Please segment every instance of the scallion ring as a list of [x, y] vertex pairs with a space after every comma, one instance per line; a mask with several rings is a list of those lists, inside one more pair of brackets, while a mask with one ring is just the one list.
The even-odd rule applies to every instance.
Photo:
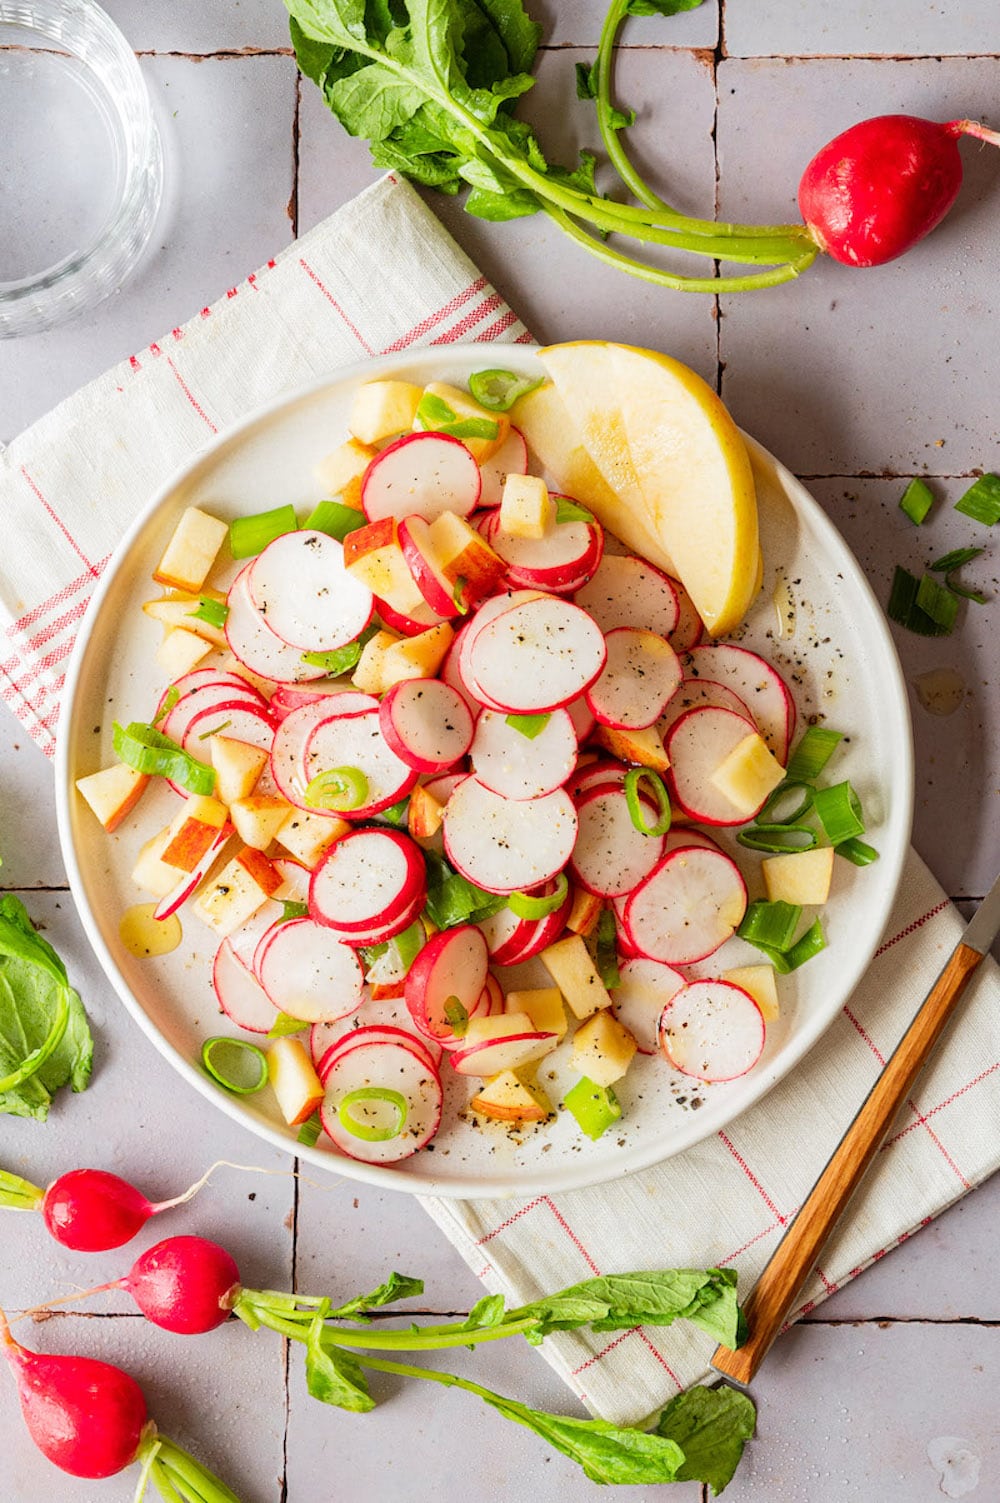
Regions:
[[517, 917], [527, 920], [541, 919], [556, 911], [565, 901], [569, 888], [568, 880], [564, 872], [560, 872], [555, 879], [556, 885], [554, 892], [542, 895], [533, 895], [518, 891], [511, 893], [506, 904]]
[[[658, 773], [647, 768], [632, 768], [626, 774], [624, 781], [624, 791], [628, 810], [633, 826], [644, 835], [655, 837], [663, 836], [669, 831], [671, 823], [671, 811], [669, 797], [662, 779]], [[640, 786], [647, 783], [658, 808], [657, 817], [652, 824], [647, 823], [646, 816], [640, 797]]]
[[815, 831], [800, 825], [771, 824], [751, 826], [737, 832], [736, 840], [746, 848], [773, 854], [778, 854], [813, 849], [817, 844], [817, 836]]
[[194, 758], [175, 742], [148, 724], [133, 721], [124, 727], [115, 721], [113, 728], [113, 749], [119, 760], [140, 773], [167, 777], [191, 793], [199, 795], [211, 795], [215, 790], [216, 776], [214, 768]]
[[[787, 779], [771, 793], [758, 813], [755, 822], [766, 824], [792, 825], [797, 824], [806, 816], [812, 806], [814, 789], [807, 783], [797, 780], [791, 781]], [[781, 812], [786, 806], [786, 801], [795, 793], [800, 793], [800, 800], [793, 809]]]
[[[359, 1088], [346, 1094], [339, 1102], [337, 1108], [338, 1119], [347, 1132], [362, 1141], [373, 1143], [391, 1141], [401, 1134], [405, 1126], [408, 1114], [408, 1102], [402, 1094], [392, 1089], [372, 1086]], [[361, 1121], [351, 1112], [355, 1106], [367, 1102], [373, 1102], [392, 1109], [396, 1115], [396, 1121], [388, 1127], [380, 1127], [370, 1123]]]
[[[245, 1040], [228, 1036], [212, 1036], [204, 1041], [201, 1051], [201, 1063], [207, 1074], [224, 1089], [235, 1095], [250, 1095], [260, 1090], [267, 1084], [269, 1073], [267, 1057], [259, 1047]], [[256, 1073], [247, 1074], [247, 1065], [256, 1066]]]
[[836, 846], [865, 833], [865, 825], [860, 801], [850, 782], [844, 782], [815, 791], [813, 803], [813, 809], [830, 843]]
[[490, 411], [505, 412], [522, 396], [542, 385], [544, 377], [534, 379], [519, 376], [514, 372], [504, 369], [490, 369], [473, 373], [469, 378], [469, 390], [474, 399], [483, 407]]
[[353, 767], [337, 767], [320, 772], [310, 780], [304, 792], [304, 803], [311, 808], [343, 812], [361, 808], [368, 797], [369, 789], [368, 779], [360, 769]]

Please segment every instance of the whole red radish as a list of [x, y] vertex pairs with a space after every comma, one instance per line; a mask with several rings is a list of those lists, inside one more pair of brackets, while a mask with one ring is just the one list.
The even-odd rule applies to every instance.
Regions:
[[239, 1270], [231, 1255], [215, 1242], [196, 1236], [177, 1236], [158, 1243], [138, 1257], [129, 1271], [116, 1285], [130, 1294], [148, 1320], [167, 1330], [187, 1335], [207, 1332], [226, 1322], [240, 1292]]
[[857, 123], [823, 147], [807, 166], [799, 185], [799, 206], [807, 227], [821, 249], [842, 263], [859, 267], [880, 265], [901, 256], [943, 219], [953, 204], [962, 182], [962, 165], [957, 142], [962, 134], [1000, 145], [1000, 135], [969, 119], [938, 123], [907, 115], [884, 115]]

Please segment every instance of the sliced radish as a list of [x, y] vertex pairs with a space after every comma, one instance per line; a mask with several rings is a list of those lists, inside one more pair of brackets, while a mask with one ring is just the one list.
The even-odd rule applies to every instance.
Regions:
[[[323, 1129], [343, 1154], [362, 1163], [393, 1164], [412, 1155], [431, 1141], [440, 1123], [444, 1095], [440, 1079], [423, 1058], [404, 1042], [374, 1041], [340, 1053], [325, 1077], [326, 1096], [319, 1112]], [[402, 1130], [392, 1137], [373, 1141], [351, 1132], [341, 1121], [339, 1109], [346, 1096], [372, 1089], [396, 1092], [406, 1102], [406, 1115]], [[378, 1100], [358, 1101], [351, 1111], [358, 1121], [391, 1132], [399, 1117]]]
[[711, 955], [732, 936], [746, 912], [747, 891], [737, 865], [721, 852], [686, 846], [666, 855], [655, 870], [632, 892], [624, 908], [624, 927], [628, 938], [640, 955], [670, 965], [690, 965]]
[[721, 846], [706, 833], [687, 826], [679, 826], [675, 825], [664, 838], [664, 856], [678, 849], [692, 847], [717, 851], [721, 851]]
[[272, 860], [272, 864], [283, 879], [282, 887], [276, 891], [275, 900], [281, 902], [308, 902], [308, 893], [311, 876], [310, 869], [295, 859], [280, 857]]
[[473, 717], [464, 700], [457, 691], [438, 679], [422, 678], [403, 681], [394, 685], [383, 698], [379, 711], [379, 723], [383, 736], [393, 752], [409, 766], [421, 773], [439, 773], [452, 766], [467, 754], [473, 741]]
[[719, 683], [736, 693], [749, 710], [763, 738], [776, 758], [784, 765], [795, 729], [796, 711], [792, 696], [780, 675], [770, 664], [749, 650], [732, 644], [714, 643], [695, 647], [685, 661], [685, 674]]
[[327, 770], [346, 767], [359, 771], [365, 778], [367, 790], [363, 805], [342, 812], [351, 820], [368, 818], [395, 804], [408, 793], [416, 781], [417, 773], [398, 756], [387, 743], [381, 732], [378, 710], [372, 710], [350, 715], [330, 715], [314, 728], [307, 743], [302, 771], [302, 792], [294, 802], [301, 802], [305, 789], [314, 777]]
[[659, 1027], [660, 1047], [667, 1060], [684, 1074], [705, 1081], [732, 1080], [747, 1073], [759, 1059], [765, 1043], [765, 1023], [759, 1007], [747, 992], [731, 983], [719, 980], [699, 980], [691, 983], [678, 992], [663, 1010]]
[[203, 710], [215, 708], [220, 705], [235, 702], [267, 709], [267, 701], [248, 684], [242, 683], [237, 687], [234, 674], [232, 679], [208, 681], [185, 692], [158, 724], [163, 733], [181, 745], [193, 718]]
[[268, 626], [284, 642], [302, 652], [331, 652], [355, 640], [369, 623], [375, 606], [371, 590], [345, 569], [342, 544], [332, 536], [314, 530], [300, 530], [277, 537], [255, 558], [247, 573], [245, 588], [251, 601]]
[[[632, 891], [657, 865], [663, 853], [663, 837], [643, 834], [633, 824], [624, 790], [596, 788], [586, 793], [577, 802], [579, 830], [570, 863], [574, 879], [587, 890], [601, 897], [617, 897]], [[648, 818], [651, 825], [655, 820], [655, 810], [648, 804]]]
[[733, 691], [725, 686], [706, 679], [688, 677], [683, 679], [679, 687], [666, 706], [663, 714], [657, 722], [657, 729], [664, 740], [675, 722], [690, 709], [708, 707], [722, 708], [744, 716], [751, 729], [756, 729], [756, 723], [747, 706]]
[[596, 719], [586, 700], [587, 696], [583, 695], [570, 702], [565, 708], [572, 721], [579, 745], [585, 744], [596, 728]]
[[480, 469], [467, 447], [454, 437], [430, 432], [418, 432], [405, 435], [380, 452], [369, 464], [361, 483], [361, 504], [369, 522], [392, 516], [400, 520], [414, 513], [429, 522], [448, 510], [462, 517], [468, 516], [478, 504], [481, 488]]
[[193, 716], [181, 743], [184, 750], [199, 760], [208, 760], [210, 753], [207, 743], [212, 735], [221, 733], [234, 740], [240, 741], [269, 752], [273, 744], [275, 724], [267, 708], [243, 701], [231, 701], [201, 710]]
[[248, 591], [248, 565], [236, 578], [227, 596], [228, 612], [224, 628], [228, 645], [235, 657], [257, 676], [274, 682], [293, 683], [319, 679], [327, 672], [322, 666], [313, 666], [304, 662], [301, 649], [290, 646], [274, 633], [254, 604]]
[[554, 1048], [559, 1036], [554, 1033], [539, 1031], [512, 1032], [504, 1037], [475, 1044], [451, 1052], [449, 1058], [455, 1071], [465, 1076], [488, 1077], [509, 1069], [514, 1069], [543, 1055], [550, 1044]]
[[253, 1033], [267, 1034], [273, 1026], [276, 1018], [276, 1007], [250, 970], [237, 956], [227, 938], [217, 950], [213, 966], [213, 986], [221, 1009], [236, 1026]]
[[475, 884], [495, 894], [529, 890], [556, 875], [568, 861], [577, 834], [577, 818], [572, 801], [563, 789], [534, 800], [510, 800], [492, 792], [472, 776], [457, 787], [445, 809], [443, 823], [445, 850], [454, 867]]
[[578, 769], [566, 784], [567, 790], [576, 801], [583, 794], [591, 789], [605, 786], [622, 787], [629, 768], [616, 760], [601, 757]]
[[488, 974], [486, 983], [480, 998], [472, 1012], [471, 1016], [492, 1016], [501, 1013], [504, 1007], [504, 995], [501, 985], [495, 976]]
[[547, 596], [510, 607], [475, 633], [466, 652], [471, 684], [482, 690], [485, 701], [506, 712], [543, 713], [564, 706], [586, 690], [600, 674], [607, 656], [603, 634], [586, 612], [567, 600]]
[[582, 579], [592, 576], [600, 563], [603, 551], [603, 530], [599, 523], [580, 521], [556, 523], [541, 540], [521, 538], [503, 531], [498, 511], [487, 516], [480, 526], [486, 541], [507, 564], [510, 583], [520, 587], [542, 589], [559, 593], [577, 589]]
[[440, 804], [446, 805], [457, 786], [464, 781], [467, 774], [459, 772], [457, 773], [447, 773], [426, 780], [424, 787]]
[[643, 959], [632, 959], [619, 966], [619, 985], [615, 987], [612, 994], [615, 1015], [636, 1039], [640, 1053], [653, 1056], [659, 1052], [659, 1025], [664, 1006], [686, 985], [685, 978], [671, 967], [655, 961]]
[[507, 592], [491, 597], [480, 605], [472, 619], [459, 633], [453, 644], [458, 646], [458, 654], [455, 665], [455, 671], [478, 710], [483, 700], [482, 692], [471, 671], [469, 654], [476, 637], [488, 625], [514, 606], [545, 598], [541, 591], [525, 591]]
[[277, 923], [263, 944], [258, 967], [260, 983], [277, 1008], [293, 1017], [309, 1022], [334, 1021], [353, 1013], [361, 1003], [364, 983], [361, 965], [355, 953], [336, 932], [311, 918], [303, 917]]
[[[322, 1056], [317, 1067], [317, 1072], [324, 1083], [337, 1060], [354, 1048], [382, 1042], [397, 1044], [408, 1049], [424, 1062], [437, 1075], [444, 1057], [444, 1050], [414, 1031], [408, 1015], [399, 1022], [371, 1022], [361, 1023], [356, 1015], [344, 1023], [321, 1026], [344, 1029], [343, 1034]], [[370, 1011], [372, 1004], [365, 1004]]]
[[396, 1028], [405, 1040], [419, 1046], [429, 1067], [439, 1070], [444, 1051], [414, 1031], [411, 1019], [402, 998], [379, 1001], [366, 996], [357, 1012], [348, 1018], [332, 1023], [313, 1024], [309, 1033], [309, 1048], [313, 1063], [322, 1078], [321, 1064], [325, 1061], [330, 1065], [336, 1056], [332, 1051], [337, 1046], [348, 1047], [365, 1028], [380, 1028], [383, 1034], [390, 1028]]
[[614, 555], [605, 553], [594, 575], [575, 595], [575, 602], [589, 612], [605, 633], [625, 626], [645, 628], [667, 639], [677, 626], [679, 615], [677, 596], [672, 582], [665, 574], [643, 559], [630, 555]]
[[377, 613], [385, 627], [404, 636], [411, 637], [421, 634], [445, 619], [424, 602], [417, 605], [412, 615], [407, 615], [399, 611], [377, 596], [375, 602]]
[[399, 831], [381, 828], [356, 830], [337, 841], [324, 857], [312, 875], [309, 894], [310, 912], [316, 920], [337, 930], [346, 936], [390, 928], [424, 893], [426, 880], [423, 859], [417, 846]]
[[[220, 688], [228, 685], [225, 699], [241, 698], [266, 702], [249, 680], [234, 671], [212, 668], [194, 669], [178, 678], [164, 690], [157, 705], [157, 714], [161, 713], [169, 695], [175, 708], [182, 699], [199, 689], [210, 686]], [[234, 689], [240, 692], [233, 693]]]
[[464, 1012], [466, 1019], [475, 1009], [487, 982], [489, 954], [485, 937], [477, 925], [464, 923], [432, 937], [414, 961], [407, 975], [404, 994], [407, 1007], [415, 1025], [421, 1033], [449, 1048], [455, 1047], [458, 1041], [454, 1025]]
[[622, 627], [606, 633], [607, 661], [599, 677], [586, 692], [586, 703], [599, 723], [621, 729], [641, 729], [654, 724], [681, 683], [682, 673], [679, 659], [665, 639], [646, 629]]
[[435, 561], [429, 523], [417, 514], [401, 520], [398, 527], [398, 539], [408, 568], [427, 605], [441, 618], [453, 618], [463, 613], [456, 598], [458, 592], [455, 585], [449, 581]]
[[755, 812], [738, 811], [728, 798], [711, 783], [710, 778], [730, 753], [752, 732], [746, 719], [730, 710], [713, 707], [690, 709], [670, 729], [665, 745], [671, 766], [668, 774], [674, 799], [683, 812], [693, 819], [714, 826], [743, 825]]
[[351, 692], [350, 682], [331, 681], [326, 684], [317, 683], [305, 689], [283, 684], [276, 687], [269, 701], [269, 706], [273, 718], [277, 722], [283, 719], [294, 710], [309, 704], [317, 703], [339, 692]]
[[394, 938], [412, 925], [421, 914], [425, 905], [426, 895], [422, 888], [413, 900], [401, 913], [383, 925], [374, 924], [369, 930], [344, 932], [342, 938], [354, 947], [367, 947], [381, 944]]
[[578, 747], [576, 735], [570, 715], [565, 709], [553, 711], [541, 732], [530, 738], [510, 724], [504, 714], [484, 708], [477, 719], [469, 753], [474, 774], [486, 787], [508, 799], [522, 800], [539, 798], [562, 786], [575, 768]]
[[490, 458], [480, 464], [481, 478], [481, 491], [477, 505], [483, 508], [494, 508], [500, 505], [504, 485], [509, 474], [526, 474], [528, 470], [528, 447], [520, 430], [512, 426], [502, 445]]
[[460, 657], [463, 640], [474, 623], [470, 622], [460, 628], [449, 647], [439, 673], [440, 678], [460, 696], [475, 718], [480, 708], [479, 702], [462, 676], [460, 668]]
[[282, 903], [277, 900], [268, 898], [246, 922], [238, 927], [228, 936], [227, 940], [238, 960], [256, 975], [255, 957], [258, 946], [263, 937], [284, 914]]
[[499, 965], [507, 964], [505, 956], [516, 953], [520, 946], [518, 938], [525, 922], [507, 906], [479, 921], [479, 927], [483, 933], [487, 944], [490, 960]]
[[672, 632], [668, 633], [671, 644], [678, 654], [688, 652], [702, 640], [705, 630], [704, 625], [690, 596], [681, 582], [671, 577], [670, 582], [677, 597], [679, 611], [677, 623]]
[[226, 823], [221, 827], [210, 846], [196, 866], [191, 872], [182, 874], [176, 886], [158, 902], [153, 912], [153, 918], [162, 921], [174, 914], [180, 908], [202, 883], [234, 832], [232, 825]]
[[[561, 937], [573, 900], [572, 892], [567, 888], [565, 899], [558, 909], [539, 919], [521, 921], [521, 925], [508, 948], [494, 957], [494, 964], [509, 966], [524, 964]], [[554, 882], [550, 882], [535, 891], [532, 896], [550, 895], [554, 887]]]
[[[328, 695], [289, 711], [280, 721], [276, 729], [270, 759], [271, 774], [281, 795], [298, 806], [306, 808], [302, 801], [307, 780], [304, 775], [307, 748], [314, 729], [334, 715], [351, 715], [378, 710], [378, 700], [371, 696], [354, 691], [335, 696]], [[319, 809], [310, 811], [321, 815], [333, 813]]]

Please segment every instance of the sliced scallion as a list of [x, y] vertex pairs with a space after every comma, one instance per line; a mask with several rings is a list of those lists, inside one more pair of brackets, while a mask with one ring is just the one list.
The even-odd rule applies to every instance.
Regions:
[[379, 628], [370, 624], [352, 641], [337, 649], [320, 652], [303, 652], [301, 656], [303, 662], [311, 666], [322, 668], [330, 677], [338, 677], [348, 672], [357, 665], [364, 647], [371, 637], [375, 635]]
[[738, 936], [751, 944], [776, 950], [783, 954], [792, 947], [802, 912], [801, 906], [783, 901], [760, 901], [751, 903], [742, 922], [736, 931]]
[[534, 715], [508, 714], [505, 718], [508, 725], [530, 740], [535, 739], [545, 728], [551, 717], [549, 713]]
[[980, 591], [965, 585], [958, 581], [953, 573], [948, 573], [945, 578], [945, 586], [954, 596], [984, 605], [988, 603], [988, 597]]
[[932, 507], [934, 498], [930, 489], [922, 479], [914, 478], [908, 484], [899, 503], [900, 510], [915, 524], [919, 525], [924, 522]]
[[544, 918], [562, 906], [568, 893], [568, 881], [564, 872], [560, 872], [556, 879], [556, 887], [553, 893], [545, 895], [533, 895], [518, 891], [511, 893], [507, 900], [507, 905], [515, 915], [522, 919], [529, 920]]
[[197, 740], [202, 741], [206, 740], [217, 734], [219, 734], [228, 728], [232, 723], [231, 718], [218, 723], [203, 733], [198, 734]]
[[917, 601], [921, 580], [897, 564], [895, 569], [887, 607], [887, 614], [891, 620], [918, 634], [926, 636], [943, 636], [949, 634], [950, 629], [941, 625], [918, 606]]
[[470, 438], [491, 441], [499, 436], [499, 424], [495, 419], [470, 417], [461, 418], [444, 399], [434, 394], [425, 392], [416, 411], [416, 424], [424, 430], [440, 433], [460, 439]]
[[987, 472], [978, 478], [956, 504], [954, 509], [985, 525], [994, 525], [1000, 521], [1000, 476]]
[[[408, 1115], [408, 1102], [400, 1092], [385, 1087], [371, 1086], [358, 1088], [342, 1097], [337, 1107], [338, 1120], [347, 1132], [362, 1141], [375, 1143], [390, 1141], [402, 1134]], [[387, 1125], [377, 1125], [376, 1121], [363, 1121], [354, 1115], [354, 1107], [363, 1107], [367, 1103], [388, 1108], [395, 1114], [395, 1120]]]
[[810, 726], [804, 733], [788, 761], [784, 787], [793, 784], [801, 785], [816, 778], [824, 769], [843, 737], [843, 733], [826, 727]]
[[953, 630], [958, 610], [958, 601], [954, 593], [938, 581], [929, 573], [925, 573], [919, 582], [916, 598], [916, 606], [941, 628], [943, 634], [948, 634]]
[[960, 568], [981, 555], [985, 550], [980, 547], [968, 547], [953, 550], [947, 553], [929, 565], [930, 571], [948, 574]]
[[594, 515], [589, 511], [567, 497], [558, 495], [553, 498], [556, 504], [556, 524], [562, 524], [579, 521], [586, 522], [594, 522]]
[[381, 811], [378, 818], [396, 828], [404, 828], [408, 822], [409, 798], [407, 797]]
[[757, 823], [785, 825], [797, 824], [806, 816], [812, 806], [814, 789], [807, 783], [799, 780], [791, 781], [787, 779], [768, 796], [757, 816]]
[[175, 742], [150, 725], [132, 721], [126, 728], [115, 722], [113, 728], [113, 748], [119, 760], [139, 772], [154, 776], [164, 776], [196, 795], [211, 795], [215, 789], [216, 777], [215, 769], [199, 761], [186, 752]]
[[787, 853], [812, 849], [817, 843], [817, 833], [806, 826], [782, 824], [763, 824], [748, 827], [739, 831], [736, 836], [737, 842], [746, 848], [773, 854]]
[[601, 912], [597, 927], [595, 964], [602, 983], [609, 992], [621, 984], [617, 946], [617, 926], [614, 913], [610, 908], [605, 908]]
[[206, 596], [201, 596], [197, 608], [186, 614], [193, 619], [200, 620], [213, 627], [220, 629], [224, 627], [229, 613], [229, 606], [224, 602], [214, 600]]
[[156, 726], [170, 713], [181, 697], [181, 692], [176, 684], [171, 684], [168, 688], [161, 704], [153, 718], [152, 725]]
[[875, 848], [855, 837], [839, 843], [836, 848], [836, 853], [858, 866], [864, 866], [870, 864], [878, 859], [879, 853]]
[[273, 1039], [297, 1034], [310, 1026], [308, 1022], [291, 1016], [283, 1012], [278, 1012], [274, 1022], [268, 1032], [267, 1037]]
[[305, 804], [310, 808], [330, 810], [336, 812], [344, 812], [362, 807], [368, 796], [369, 786], [367, 777], [361, 769], [350, 767], [339, 767], [322, 771], [310, 780], [303, 794]]
[[233, 558], [237, 560], [257, 555], [270, 543], [280, 536], [297, 530], [298, 523], [294, 507], [289, 504], [268, 511], [232, 519], [229, 534], [230, 548]]
[[297, 918], [308, 916], [309, 909], [307, 903], [294, 900], [282, 900], [283, 912], [278, 922], [287, 922]]
[[307, 1119], [301, 1126], [297, 1135], [297, 1142], [305, 1146], [311, 1147], [315, 1145], [320, 1135], [322, 1128], [321, 1120], [318, 1112]]
[[457, 996], [451, 994], [444, 1003], [443, 1010], [445, 1021], [457, 1037], [464, 1037], [468, 1029], [469, 1017], [468, 1011]]
[[819, 918], [816, 918], [806, 931], [784, 956], [790, 970], [795, 970], [826, 948], [826, 939]]
[[[629, 815], [634, 828], [645, 836], [660, 837], [669, 832], [671, 821], [671, 810], [669, 797], [662, 779], [659, 774], [649, 768], [632, 768], [626, 774], [624, 781], [624, 791]], [[657, 806], [657, 815], [650, 823], [640, 795], [643, 784], [648, 787]]]
[[204, 1041], [201, 1051], [201, 1062], [205, 1071], [214, 1081], [232, 1094], [241, 1095], [253, 1094], [263, 1088], [269, 1077], [267, 1057], [259, 1047], [245, 1040], [227, 1036], [213, 1036]]
[[414, 960], [425, 943], [425, 936], [423, 925], [417, 920], [388, 942], [388, 946], [396, 952], [401, 970], [408, 971]]
[[363, 512], [333, 500], [320, 500], [304, 524], [306, 530], [320, 531], [341, 542], [351, 533], [365, 526], [366, 520]]
[[545, 377], [534, 379], [519, 376], [515, 373], [505, 369], [491, 369], [473, 373], [469, 378], [469, 390], [474, 399], [483, 407], [491, 411], [507, 412], [518, 399], [541, 385]]
[[815, 791], [813, 810], [831, 844], [835, 846], [865, 833], [865, 827], [861, 803], [850, 782], [846, 781]]

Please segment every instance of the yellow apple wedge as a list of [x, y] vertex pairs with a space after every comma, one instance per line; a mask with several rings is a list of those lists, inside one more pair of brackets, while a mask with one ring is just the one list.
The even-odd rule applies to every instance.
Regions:
[[[621, 529], [637, 515], [667, 553], [711, 634], [720, 635], [735, 628], [743, 619], [755, 593], [759, 563], [756, 498], [748, 453], [739, 431], [718, 397], [698, 375], [669, 356], [629, 346], [581, 342], [542, 348], [538, 356], [557, 387], [592, 459], [617, 495], [618, 504], [611, 515], [597, 514], [624, 540], [641, 551], [639, 539]], [[646, 555], [658, 563], [660, 554]]]

